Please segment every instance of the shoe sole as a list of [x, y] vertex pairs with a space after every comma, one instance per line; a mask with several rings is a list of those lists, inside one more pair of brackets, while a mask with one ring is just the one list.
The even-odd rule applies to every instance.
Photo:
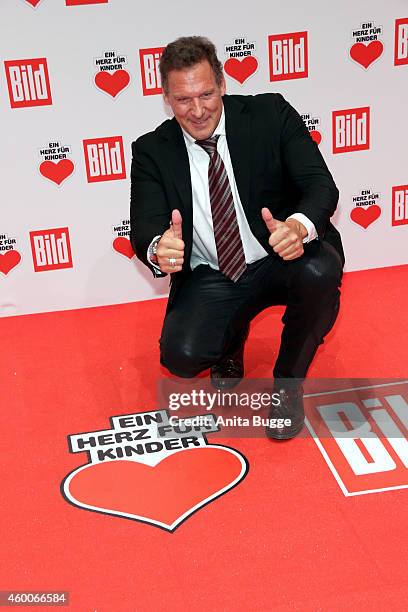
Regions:
[[303, 428], [305, 424], [303, 422], [300, 427], [295, 431], [293, 431], [289, 434], [280, 433], [282, 434], [280, 434], [274, 431], [273, 434], [271, 429], [267, 429], [265, 430], [266, 436], [267, 438], [282, 441], [290, 439], [298, 435]]
[[216, 379], [210, 378], [212, 386], [218, 390], [230, 389], [235, 387], [241, 382], [243, 377], [239, 378], [234, 378]]

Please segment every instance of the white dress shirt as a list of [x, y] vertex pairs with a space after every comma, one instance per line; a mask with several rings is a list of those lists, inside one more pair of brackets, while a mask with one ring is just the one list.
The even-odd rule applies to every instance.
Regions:
[[[210, 159], [208, 154], [186, 131], [182, 129], [188, 155], [192, 187], [193, 211], [193, 240], [190, 264], [192, 269], [201, 264], [207, 264], [218, 270], [218, 261], [214, 234], [208, 182], [208, 170]], [[212, 136], [219, 136], [217, 144], [217, 150], [223, 161], [229, 179], [245, 256], [246, 263], [249, 264], [267, 256], [267, 253], [252, 232], [247, 221], [239, 195], [234, 174], [226, 137], [225, 126], [225, 114], [223, 109], [219, 123]], [[294, 218], [304, 225], [308, 233], [303, 242], [308, 242], [318, 236], [314, 225], [303, 213], [295, 213], [287, 218]]]

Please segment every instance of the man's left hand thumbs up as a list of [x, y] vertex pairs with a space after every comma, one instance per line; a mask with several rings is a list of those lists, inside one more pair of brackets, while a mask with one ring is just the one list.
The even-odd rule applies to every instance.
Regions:
[[261, 212], [262, 216], [263, 219], [268, 229], [271, 234], [277, 229], [279, 223], [282, 223], [277, 220], [274, 219], [272, 213], [270, 212], [268, 208], [263, 208]]

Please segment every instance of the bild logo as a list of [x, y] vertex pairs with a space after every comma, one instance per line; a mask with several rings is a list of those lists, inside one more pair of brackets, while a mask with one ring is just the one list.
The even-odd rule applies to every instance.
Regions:
[[52, 100], [48, 69], [46, 58], [14, 60], [4, 61], [11, 108], [15, 108], [52, 105]]
[[199, 417], [200, 424], [191, 425], [185, 420], [169, 417], [167, 409], [112, 417], [110, 429], [67, 436], [71, 453], [88, 452], [88, 463], [77, 468], [64, 479], [61, 486], [62, 493], [66, 500], [80, 508], [143, 522], [172, 532], [195, 512], [226, 493], [241, 482], [248, 472], [248, 463], [244, 456], [231, 447], [209, 444], [205, 435], [219, 430], [213, 414]]
[[392, 188], [392, 226], [407, 225], [408, 223], [408, 185], [403, 185], [401, 186], [396, 186]]
[[269, 53], [270, 82], [275, 81], [303, 78], [308, 78], [308, 34], [305, 30], [304, 32], [271, 35], [268, 37]]
[[30, 238], [34, 268], [35, 272], [55, 270], [73, 267], [70, 240], [68, 227], [60, 228], [32, 231], [30, 233]]
[[397, 19], [395, 23], [395, 36], [394, 59], [394, 65], [399, 66], [408, 64], [408, 18], [403, 18], [401, 19]]
[[161, 94], [162, 92], [161, 81], [159, 69], [159, 61], [164, 48], [165, 47], [155, 47], [157, 48], [144, 49], [140, 49], [139, 52], [142, 81], [143, 96], [150, 95]]
[[370, 107], [358, 108], [334, 111], [332, 115], [333, 139], [333, 153], [339, 153], [370, 149]]
[[126, 178], [126, 174], [124, 154], [123, 140], [120, 135], [115, 137], [108, 137], [84, 140], [83, 143], [88, 183], [122, 179]]
[[305, 396], [305, 406], [308, 416], [306, 423], [324, 457], [343, 492], [347, 496], [386, 491], [387, 490], [408, 488], [408, 381], [401, 381], [354, 388]]

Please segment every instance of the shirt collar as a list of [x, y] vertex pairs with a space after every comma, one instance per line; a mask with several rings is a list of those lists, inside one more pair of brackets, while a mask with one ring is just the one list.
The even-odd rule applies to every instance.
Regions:
[[[212, 136], [221, 135], [226, 135], [225, 128], [225, 118], [224, 105], [223, 107], [221, 116], [219, 122], [212, 135]], [[181, 128], [183, 133], [184, 139], [187, 147], [190, 148], [194, 146], [198, 147], [200, 146], [195, 144], [195, 139], [182, 128]]]

